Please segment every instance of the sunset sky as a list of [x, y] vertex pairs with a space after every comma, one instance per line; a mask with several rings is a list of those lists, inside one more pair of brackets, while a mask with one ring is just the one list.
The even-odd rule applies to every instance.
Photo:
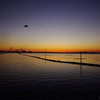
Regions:
[[[45, 50], [49, 52], [76, 52], [82, 51], [93, 52], [100, 52], [100, 0], [0, 0], [0, 50], [9, 50], [11, 46], [13, 51], [14, 50], [22, 48], [25, 50], [29, 51], [45, 51]], [[26, 27], [25, 29], [24, 25], [28, 25], [27, 29]]]

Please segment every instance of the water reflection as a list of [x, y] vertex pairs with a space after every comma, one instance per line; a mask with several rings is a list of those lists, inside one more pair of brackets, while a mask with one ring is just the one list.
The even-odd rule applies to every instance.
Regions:
[[80, 77], [82, 77], [82, 65], [80, 65]]
[[5, 55], [0, 55], [0, 61], [1, 59], [0, 66], [0, 92], [4, 99], [5, 98], [6, 100], [6, 97], [13, 99], [17, 98], [17, 99], [21, 98], [22, 99], [24, 98], [29, 99], [30, 97], [34, 100], [54, 99], [59, 100], [64, 100], [68, 99], [71, 100], [76, 98], [78, 100], [85, 100], [89, 98], [91, 99], [93, 98], [94, 100], [97, 98], [98, 98], [100, 91], [100, 68], [98, 67], [93, 67], [78, 65], [68, 64], [51, 62], [30, 57], [17, 54], [3, 54]]
[[[51, 59], [65, 61], [71, 61], [80, 62], [80, 54], [61, 54], [57, 53], [59, 54], [55, 53], [46, 53], [46, 58]], [[82, 54], [82, 61], [83, 63], [87, 63], [100, 64], [100, 54]], [[38, 56], [44, 58], [45, 58], [45, 53], [30, 53], [27, 55], [31, 55]]]

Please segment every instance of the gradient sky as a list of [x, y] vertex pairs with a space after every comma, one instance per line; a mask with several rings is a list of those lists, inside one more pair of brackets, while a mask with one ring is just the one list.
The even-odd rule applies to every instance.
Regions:
[[[100, 0], [0, 0], [0, 50], [9, 50], [12, 46], [13, 50], [22, 48], [26, 50], [37, 51], [62, 51], [66, 52], [83, 51], [93, 51], [100, 52]], [[24, 25], [26, 24], [30, 27], [25, 28], [23, 25]]]

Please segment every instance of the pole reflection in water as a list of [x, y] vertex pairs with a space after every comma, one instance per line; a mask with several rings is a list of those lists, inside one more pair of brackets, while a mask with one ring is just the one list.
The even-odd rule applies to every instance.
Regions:
[[80, 77], [82, 77], [82, 65], [80, 63]]

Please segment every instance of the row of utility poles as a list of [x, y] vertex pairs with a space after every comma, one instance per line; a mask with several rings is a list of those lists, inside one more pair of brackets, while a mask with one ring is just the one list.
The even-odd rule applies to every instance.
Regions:
[[[80, 52], [80, 63], [82, 63], [82, 52]], [[22, 51], [22, 47], [21, 49], [17, 49], [15, 50], [20, 50], [21, 53]], [[10, 52], [12, 52], [12, 47], [10, 47]], [[46, 50], [45, 52], [45, 60], [46, 58]]]
[[[80, 52], [80, 63], [82, 63], [82, 52]], [[46, 50], [45, 52], [45, 60], [46, 58]]]

